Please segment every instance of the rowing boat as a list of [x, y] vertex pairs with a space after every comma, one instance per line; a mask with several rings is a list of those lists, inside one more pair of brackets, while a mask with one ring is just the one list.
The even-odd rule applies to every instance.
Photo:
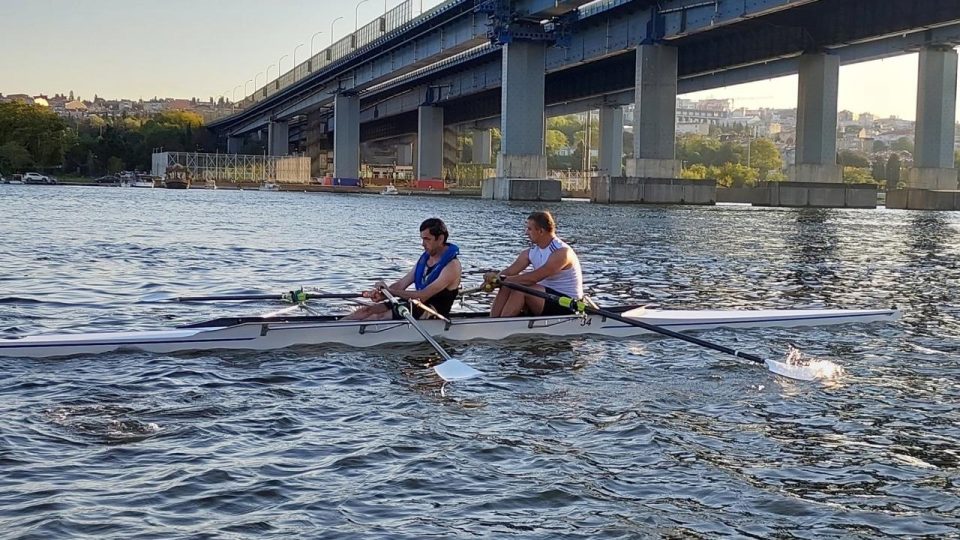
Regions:
[[[344, 320], [338, 316], [285, 316], [281, 317], [244, 317], [222, 318], [168, 330], [40, 335], [0, 339], [0, 357], [29, 357], [36, 358], [105, 353], [126, 350], [160, 353], [216, 349], [270, 350], [299, 345], [335, 344], [356, 347], [422, 342], [423, 336], [407, 321], [362, 321]], [[708, 330], [718, 328], [745, 328], [815, 326], [896, 320], [900, 315], [897, 309], [869, 310], [865, 309], [743, 310], [664, 310], [633, 306], [620, 306], [608, 310], [624, 317], [676, 331]], [[596, 314], [498, 318], [490, 318], [482, 313], [454, 314], [448, 321], [434, 319], [421, 321], [420, 326], [433, 337], [449, 341], [494, 340], [530, 335], [567, 338], [581, 336], [630, 337], [649, 333], [650, 331]]]

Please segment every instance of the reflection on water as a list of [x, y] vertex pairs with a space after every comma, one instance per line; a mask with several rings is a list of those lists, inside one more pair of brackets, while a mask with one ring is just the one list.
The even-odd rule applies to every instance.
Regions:
[[[0, 359], [0, 487], [0, 536], [71, 537], [533, 537], [803, 538], [952, 537], [960, 525], [959, 432], [959, 214], [890, 211], [765, 209], [731, 206], [700, 208], [608, 207], [566, 202], [554, 206], [562, 236], [577, 248], [597, 303], [656, 303], [675, 308], [902, 307], [905, 317], [897, 323], [840, 327], [710, 331], [700, 337], [765, 357], [780, 358], [794, 342], [809, 356], [832, 359], [848, 373], [834, 384], [800, 383], [774, 377], [761, 368], [684, 342], [653, 337], [630, 340], [511, 340], [448, 345], [451, 354], [485, 371], [482, 380], [442, 387], [428, 368], [440, 358], [426, 345], [371, 349], [300, 347], [270, 352], [226, 351], [165, 355], [131, 353], [49, 360]], [[479, 281], [479, 269], [506, 267], [523, 246], [523, 219], [535, 205], [472, 200], [275, 193], [58, 188], [0, 186], [0, 334], [7, 335], [63, 330], [162, 328], [228, 314], [260, 313], [278, 308], [271, 303], [177, 304], [166, 300], [182, 294], [280, 291], [303, 285], [350, 292], [402, 275], [419, 256], [418, 223], [433, 214], [446, 220], [461, 251], [468, 285]], [[318, 305], [322, 311], [346, 311], [353, 306], [336, 300]], [[490, 299], [478, 296], [465, 305], [476, 310]]]

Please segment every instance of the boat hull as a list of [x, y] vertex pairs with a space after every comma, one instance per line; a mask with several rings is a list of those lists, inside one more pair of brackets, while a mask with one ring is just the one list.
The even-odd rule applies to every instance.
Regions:
[[[172, 330], [45, 335], [0, 339], [0, 357], [30, 357], [35, 358], [106, 353], [121, 350], [130, 350], [163, 353], [182, 351], [227, 349], [254, 350], [272, 350], [298, 345], [333, 344], [354, 347], [361, 347], [422, 342], [422, 336], [406, 321], [346, 321], [329, 317], [253, 318], [223, 319]], [[647, 330], [597, 315], [493, 318], [482, 316], [454, 317], [450, 323], [438, 320], [423, 320], [420, 325], [435, 338], [449, 341], [498, 340], [524, 335], [563, 338], [590, 336], [621, 338], [648, 334]], [[683, 311], [635, 309], [622, 309], [623, 316], [676, 331], [704, 330], [718, 328], [794, 327], [889, 321], [899, 318], [898, 310], [768, 310], [746, 311]]]

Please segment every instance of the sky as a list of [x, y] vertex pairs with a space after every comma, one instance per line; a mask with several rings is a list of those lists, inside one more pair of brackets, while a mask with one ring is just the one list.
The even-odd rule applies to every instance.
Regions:
[[[239, 98], [257, 82], [262, 85], [266, 69], [286, 55], [282, 63], [283, 71], [290, 70], [295, 47], [298, 63], [309, 57], [312, 38], [314, 53], [331, 44], [331, 24], [339, 16], [333, 27], [336, 40], [353, 31], [357, 12], [360, 26], [399, 4], [402, 0], [364, 0], [358, 7], [357, 0], [99, 0], [0, 0], [0, 93], [52, 94], [73, 92], [80, 97], [147, 99], [155, 97], [202, 98], [225, 96]], [[909, 55], [841, 67], [838, 108], [914, 120], [916, 116], [917, 54]], [[689, 94], [685, 98], [733, 98], [737, 107], [796, 107], [797, 77], [793, 76]], [[415, 9], [435, 7], [441, 0], [412, 0]]]

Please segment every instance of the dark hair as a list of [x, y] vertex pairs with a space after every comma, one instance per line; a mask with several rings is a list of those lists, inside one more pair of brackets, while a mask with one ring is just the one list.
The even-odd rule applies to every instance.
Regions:
[[448, 229], [442, 220], [438, 218], [429, 218], [422, 222], [419, 229], [421, 231], [428, 230], [431, 235], [435, 237], [443, 236], [444, 243], [447, 242], [449, 235]]
[[538, 211], [530, 214], [527, 219], [532, 221], [540, 228], [550, 233], [554, 233], [556, 230], [556, 224], [552, 214], [548, 211]]

